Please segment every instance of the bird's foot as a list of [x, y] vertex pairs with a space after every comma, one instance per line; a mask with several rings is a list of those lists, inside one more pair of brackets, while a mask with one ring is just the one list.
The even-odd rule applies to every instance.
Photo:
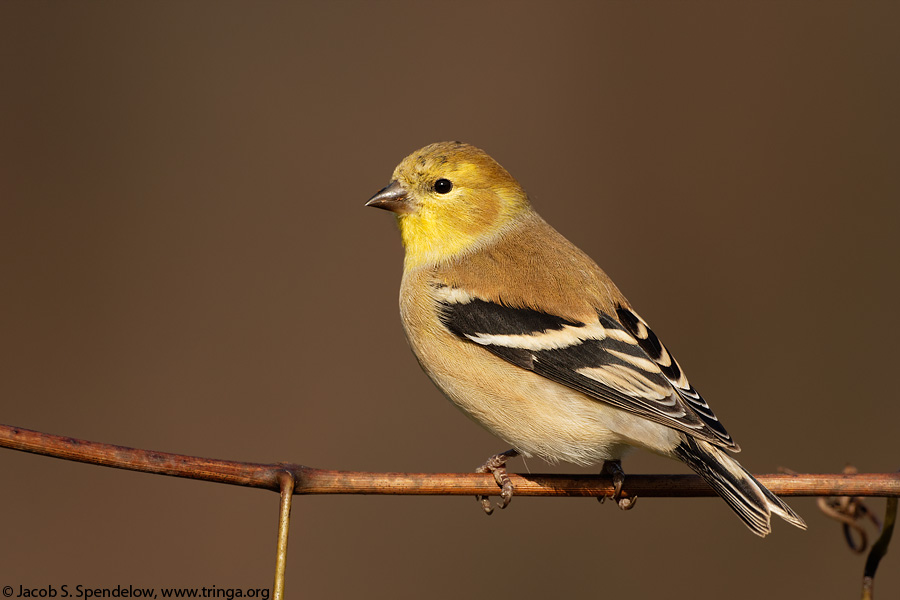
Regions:
[[[637, 496], [622, 497], [622, 489], [625, 478], [625, 474], [621, 466], [621, 461], [617, 460], [609, 460], [604, 462], [601, 471], [601, 475], [608, 475], [612, 477], [614, 485], [614, 490], [613, 499], [622, 510], [631, 510], [636, 504], [637, 500]], [[605, 496], [600, 496], [597, 500], [601, 503], [605, 501]]]
[[[476, 473], [491, 473], [501, 490], [500, 499], [496, 506], [502, 509], [506, 508], [510, 502], [514, 492], [514, 488], [506, 470], [506, 461], [519, 455], [518, 451], [511, 449], [505, 452], [497, 454], [491, 457], [482, 465], [476, 469]], [[476, 498], [480, 503], [484, 511], [487, 515], [493, 514], [493, 509], [488, 495], [477, 495]]]

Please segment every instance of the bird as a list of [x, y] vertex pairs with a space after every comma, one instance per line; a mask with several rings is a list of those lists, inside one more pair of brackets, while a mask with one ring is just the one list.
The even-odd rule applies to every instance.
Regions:
[[[552, 464], [562, 461], [582, 466], [601, 465], [601, 473], [613, 476], [616, 501], [623, 510], [633, 506], [634, 498], [621, 495], [625, 476], [620, 459], [635, 447], [685, 463], [716, 491], [752, 532], [762, 537], [771, 532], [771, 514], [805, 530], [804, 520], [730, 456], [741, 449], [687, 378], [682, 368], [609, 277], [588, 255], [574, 245], [536, 213], [520, 182], [483, 150], [462, 142], [439, 142], [424, 147], [402, 159], [388, 184], [365, 203], [395, 213], [405, 251], [399, 303], [402, 324], [410, 346], [422, 369], [456, 407], [512, 448], [489, 458], [476, 472], [492, 473], [501, 491], [498, 506], [505, 509], [515, 492], [505, 464], [514, 456], [538, 457]], [[488, 515], [494, 510], [487, 497], [478, 497]]]

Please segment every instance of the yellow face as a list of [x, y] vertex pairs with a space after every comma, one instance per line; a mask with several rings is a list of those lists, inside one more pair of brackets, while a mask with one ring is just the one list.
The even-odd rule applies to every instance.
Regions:
[[443, 142], [427, 146], [406, 157], [394, 171], [392, 184], [370, 200], [369, 204], [396, 212], [406, 253], [406, 268], [439, 262], [475, 249], [529, 208], [528, 197], [512, 176], [484, 152], [472, 146], [458, 142]]

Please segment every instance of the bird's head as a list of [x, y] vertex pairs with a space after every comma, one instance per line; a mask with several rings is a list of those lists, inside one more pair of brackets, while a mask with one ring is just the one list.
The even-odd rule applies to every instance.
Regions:
[[492, 238], [530, 209], [527, 195], [515, 179], [501, 166], [482, 150], [460, 142], [442, 142], [429, 145], [409, 155], [395, 169], [390, 184], [370, 199], [366, 205], [385, 209], [396, 213], [406, 254], [406, 267], [437, 263], [474, 250]]

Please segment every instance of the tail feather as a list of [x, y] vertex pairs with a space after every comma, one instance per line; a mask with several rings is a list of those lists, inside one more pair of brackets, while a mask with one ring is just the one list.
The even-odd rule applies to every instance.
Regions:
[[754, 533], [762, 537], [771, 532], [770, 516], [774, 513], [789, 523], [806, 530], [806, 523], [790, 507], [756, 480], [749, 472], [722, 450], [708, 443], [685, 435], [683, 440], [674, 451], [675, 456], [684, 462], [702, 477], [728, 504]]

